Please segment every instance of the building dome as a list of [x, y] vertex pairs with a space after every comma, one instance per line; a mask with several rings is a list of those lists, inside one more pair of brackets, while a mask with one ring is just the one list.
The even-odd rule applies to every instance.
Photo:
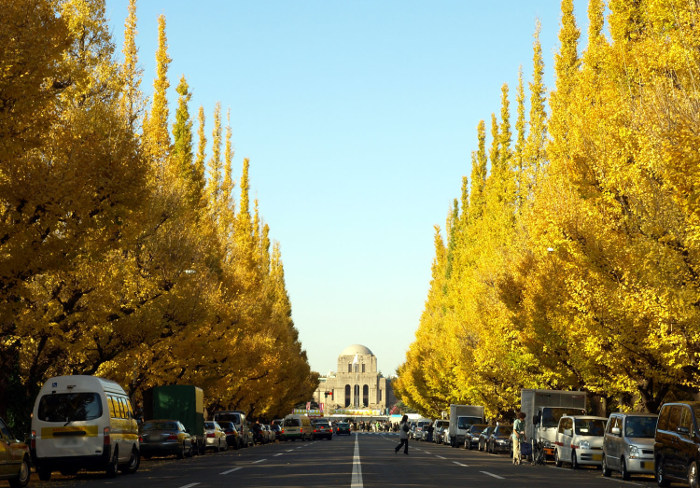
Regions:
[[345, 348], [340, 354], [340, 356], [353, 356], [357, 354], [362, 355], [373, 355], [372, 351], [364, 345], [357, 344], [353, 344]]

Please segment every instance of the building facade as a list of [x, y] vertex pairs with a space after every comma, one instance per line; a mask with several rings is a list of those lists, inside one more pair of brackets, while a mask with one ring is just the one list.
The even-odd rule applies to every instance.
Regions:
[[377, 367], [377, 359], [370, 349], [360, 344], [353, 344], [342, 351], [338, 358], [337, 371], [320, 378], [320, 384], [314, 395], [314, 401], [324, 406], [324, 411], [330, 413], [337, 412], [346, 413], [351, 411], [355, 414], [380, 415], [386, 414], [387, 408], [393, 405], [395, 401], [391, 388], [391, 381], [382, 376]]

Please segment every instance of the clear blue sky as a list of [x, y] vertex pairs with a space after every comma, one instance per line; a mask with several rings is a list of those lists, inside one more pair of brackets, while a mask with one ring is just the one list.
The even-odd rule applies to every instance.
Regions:
[[[294, 321], [312, 368], [323, 374], [336, 369], [338, 353], [354, 342], [368, 346], [378, 358], [379, 369], [387, 376], [395, 373], [415, 335], [428, 290], [433, 256], [433, 225], [442, 227], [453, 199], [459, 197], [462, 176], [471, 174], [471, 153], [476, 147], [476, 127], [481, 118], [490, 126], [491, 112], [499, 113], [501, 84], [510, 84], [513, 118], [518, 71], [522, 65], [526, 83], [531, 81], [533, 32], [539, 18], [548, 90], [554, 88], [553, 63], [560, 21], [560, 0], [443, 1], [379, 0], [235, 0], [140, 0], [137, 11], [139, 60], [144, 72], [142, 91], [151, 96], [157, 41], [157, 16], [164, 13], [167, 22], [171, 117], [176, 103], [175, 85], [184, 73], [193, 94], [190, 111], [195, 117], [200, 104], [205, 108], [209, 141], [215, 103], [231, 111], [236, 176], [244, 156], [251, 159], [251, 194], [259, 199], [261, 214], [271, 229], [271, 237], [280, 242]], [[107, 0], [107, 12], [120, 60], [128, 0]], [[587, 1], [575, 1], [577, 19], [586, 19]]]

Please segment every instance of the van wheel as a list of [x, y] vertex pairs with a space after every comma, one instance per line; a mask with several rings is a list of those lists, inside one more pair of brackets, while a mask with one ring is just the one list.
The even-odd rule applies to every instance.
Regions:
[[106, 468], [106, 472], [107, 476], [111, 478], [116, 476], [118, 472], [118, 450], [116, 447], [109, 463]]
[[562, 465], [562, 460], [560, 459], [558, 449], [555, 449], [554, 452], [554, 458], [555, 466], [557, 467], [561, 467]]
[[620, 470], [621, 476], [623, 480], [629, 480], [630, 476], [629, 472], [626, 468], [626, 464], [624, 458], [621, 458], [620, 463]]
[[127, 464], [122, 470], [126, 474], [134, 474], [138, 469], [140, 465], [140, 454], [139, 450], [134, 446], [132, 450], [131, 456]]
[[38, 467], [37, 468], [37, 473], [41, 481], [49, 481], [51, 477], [52, 472], [50, 468], [40, 466]]
[[688, 471], [688, 483], [690, 488], [699, 488], [698, 470], [697, 461], [692, 461], [689, 466]]
[[655, 476], [658, 487], [667, 487], [670, 483], [665, 474], [664, 465], [663, 466], [664, 460], [660, 457], [655, 460]]
[[577, 469], [579, 468], [579, 464], [578, 464], [575, 450], [572, 450], [571, 457], [571, 468], [573, 469]]
[[29, 462], [29, 459], [25, 456], [22, 460], [20, 467], [20, 471], [16, 477], [9, 480], [10, 487], [15, 488], [22, 488], [28, 485], [31, 473]]
[[611, 475], [611, 471], [607, 464], [607, 457], [603, 453], [601, 465], [602, 470], [602, 474], [604, 477], [608, 477]]

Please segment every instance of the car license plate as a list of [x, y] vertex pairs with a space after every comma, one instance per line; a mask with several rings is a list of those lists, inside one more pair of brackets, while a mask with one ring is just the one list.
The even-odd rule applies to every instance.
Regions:
[[595, 461], [602, 461], [602, 454], [593, 454], [592, 456], [592, 460]]
[[651, 461], [642, 461], [641, 464], [641, 468], [644, 469], [653, 469], [654, 465], [655, 464]]

